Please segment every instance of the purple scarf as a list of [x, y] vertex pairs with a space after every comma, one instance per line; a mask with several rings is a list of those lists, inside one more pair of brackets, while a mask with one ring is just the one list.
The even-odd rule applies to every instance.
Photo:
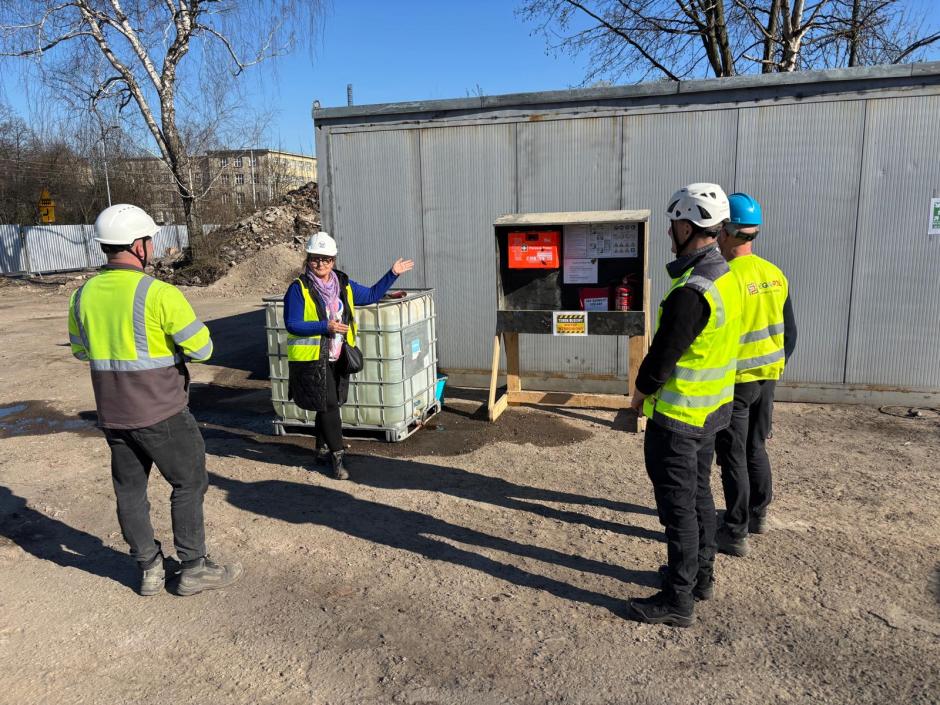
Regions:
[[[324, 305], [329, 320], [342, 321], [342, 306], [340, 298], [340, 287], [338, 278], [335, 272], [331, 272], [326, 282], [315, 275], [308, 267], [305, 272], [305, 276], [319, 296]], [[338, 359], [342, 350], [343, 340], [343, 334], [336, 334], [332, 338], [329, 358], [332, 362]]]

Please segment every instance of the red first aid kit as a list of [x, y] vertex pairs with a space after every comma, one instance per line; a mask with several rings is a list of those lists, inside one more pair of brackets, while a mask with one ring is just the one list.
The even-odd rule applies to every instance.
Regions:
[[560, 232], [556, 230], [546, 231], [508, 232], [508, 268], [513, 269], [557, 269], [560, 265], [559, 251], [560, 247]]

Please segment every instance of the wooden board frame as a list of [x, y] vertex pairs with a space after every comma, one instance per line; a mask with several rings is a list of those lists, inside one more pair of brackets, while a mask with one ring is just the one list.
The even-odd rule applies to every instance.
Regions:
[[[530, 391], [522, 389], [519, 349], [519, 332], [496, 332], [494, 339], [488, 402], [488, 419], [494, 423], [509, 406], [526, 405], [553, 407], [595, 408], [621, 410], [629, 409], [635, 381], [640, 364], [648, 351], [650, 339], [650, 327], [648, 309], [645, 313], [646, 321], [645, 334], [629, 337], [629, 385], [624, 395], [612, 394]], [[497, 398], [501, 352], [504, 347], [506, 358], [506, 391]], [[646, 418], [641, 416], [637, 418], [636, 432], [643, 432], [646, 427]], [[644, 286], [647, 300], [650, 292], [650, 280], [646, 279]]]
[[[503, 306], [503, 287], [499, 276], [500, 266], [499, 244], [497, 247], [497, 324], [494, 338], [488, 402], [488, 419], [494, 423], [509, 406], [524, 405], [555, 407], [596, 408], [622, 410], [630, 408], [631, 397], [639, 367], [648, 350], [651, 338], [650, 311], [651, 282], [648, 276], [649, 211], [615, 211], [511, 214], [495, 220], [494, 228], [498, 244], [501, 228], [534, 226], [559, 227], [575, 224], [618, 222], [643, 222], [641, 265], [643, 288], [643, 311], [588, 312], [588, 334], [627, 336], [629, 361], [627, 389], [623, 395], [570, 392], [547, 392], [522, 390], [519, 343], [519, 334], [552, 334], [552, 310], [525, 310]], [[506, 391], [497, 397], [502, 351], [506, 356]], [[645, 431], [646, 419], [641, 416], [637, 418], [637, 431]]]

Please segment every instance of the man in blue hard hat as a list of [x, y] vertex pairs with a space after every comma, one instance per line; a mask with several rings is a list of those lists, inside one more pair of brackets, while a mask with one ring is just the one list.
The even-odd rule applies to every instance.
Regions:
[[731, 424], [716, 435], [716, 452], [721, 471], [726, 510], [723, 522], [715, 535], [718, 551], [734, 556], [746, 556], [749, 550], [748, 533], [765, 533], [767, 508], [772, 498], [771, 466], [764, 444], [771, 431], [773, 402], [775, 387], [796, 344], [797, 333], [787, 278], [777, 266], [753, 253], [753, 243], [760, 231], [762, 212], [760, 204], [747, 193], [734, 193], [729, 196], [729, 218], [718, 237], [720, 250], [742, 286], [742, 314]]

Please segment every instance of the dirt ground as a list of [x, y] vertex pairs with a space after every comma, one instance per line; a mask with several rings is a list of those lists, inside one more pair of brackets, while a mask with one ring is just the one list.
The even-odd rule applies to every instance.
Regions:
[[[206, 499], [207, 531], [213, 556], [243, 561], [245, 577], [228, 591], [183, 598], [167, 593], [144, 599], [132, 591], [136, 575], [115, 520], [107, 447], [94, 425], [94, 405], [87, 369], [69, 356], [63, 290], [4, 285], [0, 300], [0, 703], [204, 704], [486, 703], [761, 703], [940, 703], [940, 462], [940, 420], [895, 418], [868, 407], [778, 404], [771, 449], [776, 483], [768, 535], [756, 537], [748, 559], [719, 558], [716, 600], [697, 606], [697, 623], [686, 630], [641, 625], [624, 619], [623, 600], [652, 593], [665, 550], [642, 460], [642, 437], [626, 431], [626, 419], [612, 412], [512, 409], [493, 427], [481, 419], [479, 393], [453, 389], [434, 426], [397, 445], [353, 441], [350, 483], [313, 471], [309, 437], [273, 438], [259, 297], [225, 298], [217, 291], [192, 294], [194, 305], [213, 330], [217, 354], [211, 365], [193, 366], [192, 408], [204, 428], [211, 484]], [[150, 488], [154, 522], [164, 546], [171, 546], [167, 485], [155, 472]]]

